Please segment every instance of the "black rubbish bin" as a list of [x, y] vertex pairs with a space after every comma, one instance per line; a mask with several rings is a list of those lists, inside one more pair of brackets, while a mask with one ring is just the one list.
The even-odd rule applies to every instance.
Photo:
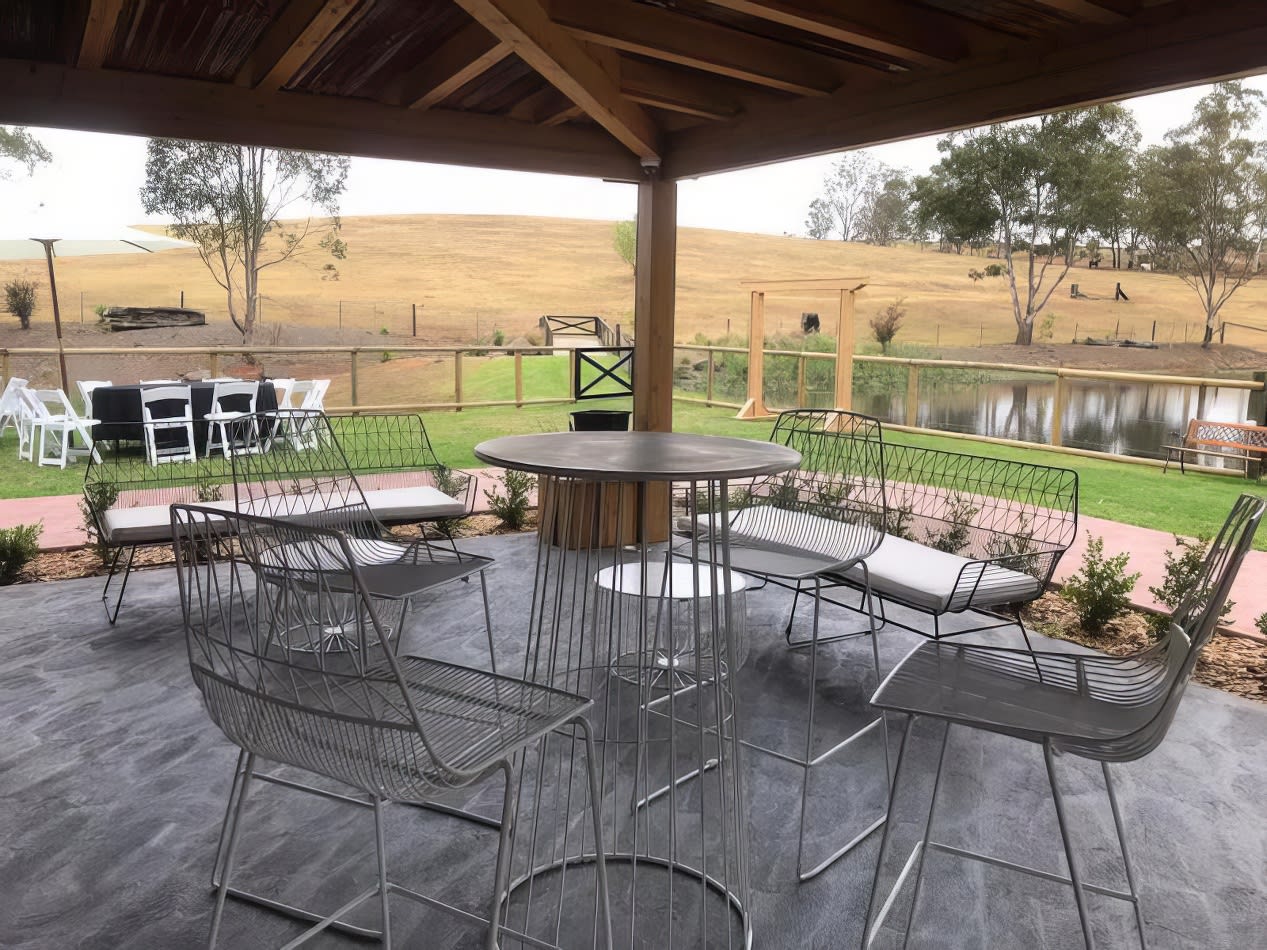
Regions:
[[627, 410], [592, 409], [571, 412], [570, 431], [628, 431], [631, 412]]

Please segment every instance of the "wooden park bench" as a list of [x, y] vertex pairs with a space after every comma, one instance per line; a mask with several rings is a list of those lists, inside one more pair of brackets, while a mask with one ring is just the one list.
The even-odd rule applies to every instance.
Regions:
[[[1165, 445], [1166, 457], [1163, 472], [1167, 471], [1171, 461], [1178, 460], [1181, 472], [1185, 473], [1185, 462], [1188, 457], [1214, 456], [1219, 458], [1239, 460], [1245, 462], [1245, 476], [1258, 478], [1261, 473], [1261, 464], [1267, 451], [1267, 426], [1248, 424], [1191, 419], [1181, 444], [1172, 443]], [[1180, 434], [1173, 431], [1172, 436], [1176, 437]]]

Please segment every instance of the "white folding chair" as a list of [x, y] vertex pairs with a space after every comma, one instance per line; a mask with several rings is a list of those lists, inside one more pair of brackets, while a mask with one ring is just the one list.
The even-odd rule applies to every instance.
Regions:
[[217, 382], [214, 386], [211, 409], [206, 415], [207, 429], [206, 457], [210, 457], [215, 448], [220, 448], [227, 460], [232, 452], [245, 451], [256, 443], [249, 433], [239, 433], [243, 438], [235, 443], [229, 436], [230, 424], [246, 416], [255, 416], [259, 382], [235, 380], [231, 382]]
[[[290, 405], [285, 408], [307, 411], [323, 411], [324, 396], [330, 384], [328, 379], [295, 380], [288, 394]], [[321, 437], [327, 431], [324, 427], [307, 425], [302, 411], [292, 415], [286, 420], [284, 435], [294, 448], [301, 451], [316, 448]], [[278, 437], [284, 433], [278, 432]]]
[[9, 427], [19, 428], [19, 423], [23, 410], [23, 403], [18, 393], [27, 388], [28, 380], [17, 377], [11, 377], [0, 397], [0, 438]]
[[83, 416], [89, 417], [93, 416], [92, 393], [97, 387], [114, 385], [111, 380], [78, 380], [76, 384], [81, 400]]
[[139, 385], [180, 385], [181, 381], [177, 379], [154, 379], [150, 380], [139, 380]]
[[295, 408], [324, 412], [324, 398], [331, 384], [331, 379], [315, 379], [311, 381], [312, 387], [308, 393], [303, 404]]
[[142, 414], [144, 442], [149, 463], [154, 467], [163, 462], [196, 461], [191, 388], [187, 385], [153, 387], [141, 391]]
[[[64, 469], [71, 459], [82, 457], [95, 452], [90, 426], [97, 425], [97, 420], [80, 416], [75, 410], [68, 396], [62, 389], [26, 390], [33, 394], [42, 412], [37, 409], [31, 424], [40, 431], [38, 465], [55, 465]], [[83, 443], [83, 448], [74, 447], [74, 439], [77, 434]]]
[[299, 408], [291, 404], [292, 391], [296, 383], [295, 378], [275, 378], [271, 380], [276, 398], [277, 409], [283, 410]]

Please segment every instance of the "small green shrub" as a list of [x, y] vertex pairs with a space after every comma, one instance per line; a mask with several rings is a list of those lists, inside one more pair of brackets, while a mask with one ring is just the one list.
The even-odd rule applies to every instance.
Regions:
[[379, 333], [384, 336], [389, 335], [389, 331], [387, 327], [381, 327]]
[[[1164, 576], [1161, 586], [1150, 586], [1149, 591], [1156, 600], [1173, 612], [1193, 589], [1198, 580], [1210, 540], [1204, 537], [1190, 540], [1176, 536], [1175, 540], [1179, 553], [1172, 549], [1164, 551]], [[1169, 628], [1170, 615], [1150, 615], [1149, 624], [1154, 635], [1160, 636]], [[1223, 622], [1230, 614], [1235, 602], [1226, 601], [1220, 611], [1219, 618]], [[1209, 595], [1208, 587], [1200, 593], [1202, 597]]]
[[1003, 567], [1020, 572], [1027, 572], [1030, 567], [1030, 557], [1037, 552], [1037, 548], [1029, 537], [1031, 521], [1029, 516], [1020, 514], [1014, 533], [1000, 533], [992, 536], [986, 546], [986, 554], [989, 559], [996, 561]]
[[526, 524], [529, 507], [529, 494], [536, 485], [536, 477], [528, 473], [508, 469], [501, 478], [504, 493], [493, 490], [485, 489], [484, 493], [489, 505], [490, 511], [510, 530], [522, 530]]
[[14, 583], [23, 569], [39, 552], [38, 540], [42, 532], [42, 522], [33, 524], [21, 524], [7, 528], [0, 528], [0, 585], [8, 585]]
[[393, 357], [391, 351], [384, 351], [381, 353], [380, 362], [383, 363], [390, 362]]
[[980, 509], [972, 505], [969, 499], [957, 492], [953, 492], [947, 500], [947, 512], [945, 517], [946, 529], [940, 532], [926, 531], [925, 543], [934, 549], [948, 553], [957, 554], [969, 544], [971, 522]]
[[1126, 574], [1129, 554], [1125, 552], [1108, 558], [1104, 557], [1104, 538], [1088, 535], [1087, 549], [1083, 556], [1081, 568], [1068, 578], [1060, 595], [1073, 603], [1082, 629], [1087, 632], [1097, 632], [1108, 622], [1127, 611], [1130, 606], [1129, 595], [1140, 576], [1139, 572]]
[[916, 538], [911, 524], [914, 516], [913, 507], [909, 504], [899, 506], [888, 506], [887, 511], [887, 525], [883, 526], [886, 533], [901, 539], [914, 542]]
[[5, 310], [18, 317], [21, 328], [25, 330], [30, 329], [30, 319], [35, 307], [37, 286], [36, 282], [20, 279], [14, 279], [4, 284], [5, 300]]
[[506, 338], [504, 331], [500, 329], [495, 329], [492, 336], [492, 345], [498, 347], [505, 346]]
[[194, 485], [196, 501], [200, 504], [206, 504], [221, 501], [223, 497], [223, 484], [202, 477]]
[[[434, 470], [433, 475], [436, 489], [455, 499], [460, 499], [467, 490], [471, 476], [465, 473], [456, 471], [442, 464]], [[446, 537], [451, 537], [466, 519], [462, 518], [437, 519], [433, 523], [434, 527]]]
[[1002, 277], [1006, 272], [1006, 268], [1004, 264], [1000, 263], [992, 263], [985, 266], [983, 274], [987, 277]]
[[1264, 612], [1256, 617], [1254, 623], [1259, 632], [1263, 635], [1267, 637], [1267, 612]]
[[103, 513], [112, 507], [117, 500], [119, 492], [118, 486], [111, 482], [102, 481], [84, 485], [84, 496], [79, 503], [83, 527], [89, 539], [89, 546], [97, 555], [104, 566], [108, 565], [111, 557], [111, 549], [100, 539], [93, 511]]

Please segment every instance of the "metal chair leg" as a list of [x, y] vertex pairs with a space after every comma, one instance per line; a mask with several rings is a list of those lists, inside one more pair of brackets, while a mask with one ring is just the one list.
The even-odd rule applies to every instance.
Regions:
[[494, 888], [490, 906], [488, 931], [486, 941], [486, 950], [498, 950], [502, 908], [508, 885], [509, 875], [511, 834], [515, 796], [513, 792], [514, 774], [508, 765], [502, 764], [505, 781], [501, 825], [499, 834], [498, 851], [495, 866]]
[[600, 812], [601, 792], [596, 765], [596, 758], [591, 726], [585, 718], [576, 721], [583, 735], [589, 784], [590, 802], [595, 840], [595, 857], [597, 881], [596, 908], [596, 917], [601, 918], [603, 941], [601, 945], [608, 950], [612, 950], [613, 940], [608, 884], [602, 837], [602, 816]]
[[[862, 950], [869, 948], [874, 937], [874, 930], [878, 928], [887, 915], [892, 900], [905, 873], [905, 868], [877, 916], [876, 909], [880, 878], [888, 848], [892, 823], [886, 822], [878, 854], [869, 897], [861, 944]], [[901, 779], [909, 737], [916, 717], [907, 714], [900, 741], [898, 753], [889, 795], [887, 814], [892, 815]]]
[[1123, 826], [1116, 794], [1108, 763], [1102, 760], [1101, 764], [1116, 831], [1123, 859], [1125, 874], [1134, 909], [1141, 950], [1147, 950], [1147, 946], [1141, 905]]
[[944, 727], [943, 740], [936, 770], [925, 831], [919, 850], [916, 869], [913, 893], [903, 938], [903, 950], [908, 946], [911, 931], [922, 886], [922, 880], [926, 856], [930, 846], [931, 834], [936, 812], [951, 725], [948, 721]]
[[109, 570], [103, 590], [102, 599], [108, 621], [112, 626], [116, 623], [132, 567], [136, 549], [134, 545], [128, 548], [128, 557], [113, 611], [111, 611], [108, 601], [110, 586], [116, 574], [117, 566], [123, 551], [122, 547], [116, 549], [114, 556], [111, 561]]
[[1045, 740], [1043, 744], [1044, 757], [1065, 852], [1084, 939], [1087, 950], [1094, 950], [1095, 944], [1086, 905], [1086, 899], [1076, 859], [1069, 834], [1063, 799], [1059, 789], [1054, 766], [1054, 753], [1050, 740]]
[[253, 754], [248, 755], [243, 769], [241, 785], [237, 803], [233, 810], [233, 820], [224, 856], [222, 874], [217, 890], [215, 906], [208, 941], [208, 950], [214, 950], [217, 942], [226, 899], [228, 893], [230, 876], [239, 838], [240, 824], [239, 817], [253, 771], [255, 758]]
[[385, 950], [391, 950], [392, 943], [390, 923], [390, 897], [391, 889], [388, 880], [386, 842], [382, 799], [375, 797], [373, 801], [379, 891], [382, 921], [382, 945]]

